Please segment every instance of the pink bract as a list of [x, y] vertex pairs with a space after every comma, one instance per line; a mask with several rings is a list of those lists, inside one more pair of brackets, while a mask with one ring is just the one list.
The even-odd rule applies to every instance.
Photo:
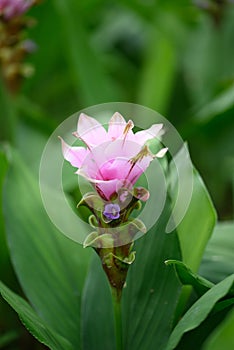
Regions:
[[21, 15], [27, 11], [32, 5], [33, 4], [33, 0], [0, 0], [0, 15], [2, 15], [4, 19], [9, 20], [13, 18]]
[[74, 134], [78, 139], [82, 140], [86, 147], [70, 147], [62, 138], [62, 149], [64, 158], [71, 163], [72, 166], [78, 168], [76, 173], [84, 177], [93, 184], [99, 194], [103, 199], [108, 200], [119, 188], [124, 187], [131, 188], [135, 183], [139, 177], [147, 168], [152, 160], [156, 157], [160, 158], [164, 156], [168, 148], [162, 148], [157, 154], [153, 155], [145, 144], [150, 139], [157, 137], [162, 129], [163, 124], [154, 124], [148, 129], [133, 133], [132, 129], [134, 125], [131, 120], [127, 122], [117, 111], [110, 119], [107, 131], [97, 120], [82, 113], [78, 120], [77, 130]]

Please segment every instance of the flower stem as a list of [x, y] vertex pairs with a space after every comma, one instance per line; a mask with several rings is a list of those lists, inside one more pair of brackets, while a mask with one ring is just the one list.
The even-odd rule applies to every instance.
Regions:
[[9, 94], [7, 91], [6, 87], [4, 86], [4, 82], [2, 76], [0, 76], [0, 103], [1, 107], [0, 122], [1, 127], [0, 130], [0, 137], [1, 141], [8, 141], [12, 142], [14, 141], [14, 137], [16, 122], [16, 113], [13, 104], [13, 99], [11, 99]]
[[115, 329], [116, 343], [116, 350], [123, 350], [122, 339], [122, 321], [121, 302], [121, 294], [120, 296], [114, 288], [112, 288], [112, 297], [114, 312]]

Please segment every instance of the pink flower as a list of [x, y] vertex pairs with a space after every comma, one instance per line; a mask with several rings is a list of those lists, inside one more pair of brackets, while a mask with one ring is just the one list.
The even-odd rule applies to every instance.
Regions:
[[34, 1], [32, 0], [0, 0], [0, 16], [4, 16], [2, 17], [6, 20], [8, 20], [21, 15], [27, 11], [32, 5]]
[[145, 141], [156, 137], [162, 129], [163, 124], [154, 124], [149, 129], [133, 133], [132, 129], [134, 125], [131, 120], [127, 122], [119, 113], [115, 113], [109, 121], [108, 131], [96, 120], [82, 113], [79, 118], [77, 130], [74, 134], [78, 139], [82, 140], [86, 147], [71, 147], [62, 140], [62, 149], [64, 158], [71, 163], [72, 166], [78, 168], [76, 173], [84, 177], [93, 184], [99, 194], [103, 199], [107, 200], [122, 187], [126, 187], [131, 188], [135, 183], [139, 177], [147, 168], [152, 160], [156, 157], [161, 158], [167, 152], [167, 148], [162, 148], [155, 156], [151, 153]]

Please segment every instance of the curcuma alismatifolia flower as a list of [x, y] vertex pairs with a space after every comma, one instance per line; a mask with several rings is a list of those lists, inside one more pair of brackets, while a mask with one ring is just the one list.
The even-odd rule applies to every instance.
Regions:
[[154, 124], [148, 129], [133, 133], [134, 124], [130, 119], [127, 123], [120, 114], [116, 112], [109, 121], [107, 130], [95, 119], [82, 113], [79, 118], [77, 130], [73, 135], [84, 143], [84, 147], [70, 147], [61, 137], [63, 157], [73, 166], [78, 169], [76, 173], [87, 179], [93, 186], [96, 191], [84, 195], [78, 206], [84, 205], [88, 207], [92, 213], [89, 218], [89, 223], [95, 230], [86, 237], [84, 247], [92, 246], [100, 257], [104, 271], [116, 296], [120, 298], [123, 286], [125, 282], [129, 265], [134, 261], [135, 255], [132, 251], [133, 241], [137, 232], [146, 232], [146, 228], [143, 222], [136, 218], [131, 218], [132, 211], [141, 208], [141, 201], [146, 202], [149, 197], [149, 191], [142, 187], [134, 187], [135, 183], [148, 167], [153, 159], [163, 157], [168, 149], [163, 147], [157, 154], [152, 154], [146, 142], [158, 136], [162, 129], [163, 124]]
[[93, 184], [99, 194], [103, 199], [108, 200], [122, 187], [126, 187], [131, 188], [140, 176], [147, 168], [155, 157], [162, 158], [167, 151], [167, 148], [161, 149], [157, 154], [153, 155], [145, 143], [149, 140], [158, 136], [159, 132], [162, 130], [163, 124], [154, 124], [149, 129], [133, 133], [132, 129], [134, 125], [132, 121], [127, 122], [119, 113], [115, 113], [109, 121], [108, 131], [96, 120], [82, 113], [79, 118], [77, 130], [74, 134], [78, 139], [82, 140], [86, 147], [71, 147], [62, 140], [62, 150], [65, 159], [70, 162], [72, 166], [78, 168], [77, 174], [81, 175]]

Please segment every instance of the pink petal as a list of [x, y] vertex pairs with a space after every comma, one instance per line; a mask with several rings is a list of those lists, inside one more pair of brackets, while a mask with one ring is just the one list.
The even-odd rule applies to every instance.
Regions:
[[149, 155], [150, 156], [145, 156], [144, 158], [139, 161], [134, 165], [131, 162], [131, 168], [129, 172], [129, 174], [127, 178], [132, 184], [136, 184], [135, 183], [138, 179], [146, 170], [150, 164], [150, 163], [153, 159], [153, 157]]
[[116, 112], [111, 118], [109, 122], [108, 135], [112, 141], [122, 136], [127, 123], [120, 113]]
[[71, 147], [60, 137], [59, 137], [61, 141], [62, 145], [62, 150], [64, 158], [68, 161], [69, 161], [72, 166], [79, 168], [81, 167], [83, 163], [89, 152], [88, 150], [87, 150], [83, 147]]
[[108, 134], [109, 138], [113, 141], [117, 139], [123, 139], [123, 141], [128, 140], [134, 141], [136, 139], [132, 130], [134, 126], [133, 122], [130, 119], [127, 123], [120, 113], [116, 112], [112, 117], [109, 123]]
[[79, 118], [78, 121], [77, 133], [80, 139], [83, 140], [86, 145], [90, 148], [92, 148], [104, 142], [108, 141], [107, 133], [103, 126], [95, 119], [86, 115], [83, 113], [81, 113]]
[[91, 178], [81, 169], [76, 172], [77, 174], [82, 176], [93, 185], [101, 197], [105, 199], [105, 200], [109, 200], [112, 194], [113, 195], [116, 191], [117, 185], [119, 182], [119, 180], [117, 179], [110, 180], [108, 181]]
[[105, 142], [94, 148], [92, 148], [89, 152], [89, 154], [85, 160], [84, 164], [83, 164], [82, 168], [87, 175], [92, 178], [104, 180], [103, 179], [100, 169], [102, 168], [103, 164], [105, 164], [110, 160], [110, 156], [108, 159], [108, 156], [105, 151], [108, 146], [111, 142]]
[[124, 157], [129, 160], [130, 159], [134, 157], [141, 149], [141, 145], [133, 141], [125, 140], [121, 139], [117, 139], [117, 140], [107, 143], [106, 144], [104, 151], [107, 159], [113, 159], [119, 157]]
[[33, 2], [33, 0], [8, 0], [4, 1], [0, 1], [0, 10], [5, 18], [5, 19], [10, 20], [11, 18], [19, 16], [25, 12], [32, 6]]
[[163, 126], [163, 124], [153, 124], [149, 129], [140, 131], [135, 134], [135, 138], [136, 142], [138, 142], [142, 145], [144, 145], [147, 140], [154, 138], [158, 135]]
[[104, 181], [108, 181], [116, 179], [120, 181], [128, 183], [132, 185], [134, 185], [137, 180], [142, 173], [146, 170], [153, 158], [152, 156], [146, 156], [140, 161], [138, 161], [134, 166], [129, 159], [123, 158], [117, 158], [104, 164], [100, 169], [100, 172]]
[[123, 139], [119, 139], [114, 141], [105, 142], [96, 147], [91, 149], [82, 166], [82, 168], [89, 177], [101, 180], [113, 179], [116, 176], [122, 179], [125, 175], [127, 170], [126, 165], [130, 159], [134, 157], [140, 150], [139, 145], [133, 142], [127, 141], [123, 144]]
[[95, 187], [97, 191], [104, 199], [109, 200], [111, 196], [115, 193], [116, 193], [116, 188], [119, 181], [118, 179], [113, 179], [115, 180], [104, 181], [100, 181], [97, 183], [95, 183]]
[[107, 180], [106, 181], [115, 179], [122, 180], [126, 179], [127, 176], [130, 169], [130, 164], [128, 159], [124, 158], [115, 158], [104, 163], [100, 169], [100, 171], [102, 175], [103, 180]]

